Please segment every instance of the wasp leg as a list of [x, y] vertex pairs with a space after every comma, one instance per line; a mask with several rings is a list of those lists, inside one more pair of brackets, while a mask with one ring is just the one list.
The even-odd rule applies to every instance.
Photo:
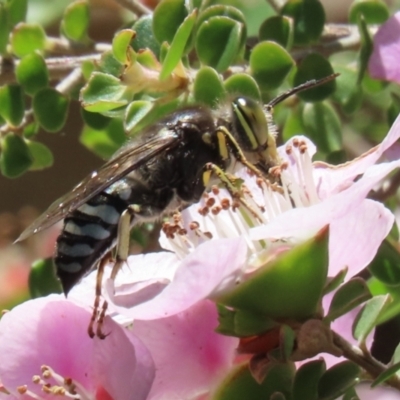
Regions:
[[209, 182], [211, 178], [212, 173], [218, 178], [228, 191], [232, 197], [233, 200], [237, 200], [239, 202], [257, 219], [261, 222], [263, 222], [259, 212], [256, 211], [246, 200], [243, 195], [242, 189], [238, 187], [238, 180], [235, 176], [228, 174], [216, 165], [211, 163], [207, 163], [204, 168], [203, 177], [203, 183], [205, 187], [209, 186]]
[[218, 136], [220, 147], [225, 146], [228, 141], [232, 148], [232, 152], [234, 156], [239, 162], [245, 166], [250, 170], [258, 177], [264, 180], [266, 179], [265, 176], [257, 167], [247, 160], [244, 154], [236, 140], [226, 127], [220, 126], [222, 127], [218, 127], [216, 132]]
[[[97, 271], [96, 279], [95, 296], [94, 305], [92, 314], [88, 328], [88, 333], [91, 338], [95, 337], [94, 326], [97, 320], [98, 326], [97, 324], [96, 334], [99, 338], [103, 339], [107, 336], [101, 332], [101, 326], [104, 319], [105, 312], [107, 307], [107, 303], [105, 300], [102, 306], [102, 310], [100, 314], [99, 312], [101, 299], [101, 290], [104, 272], [105, 266], [109, 261], [111, 257], [111, 253], [109, 253], [103, 257], [99, 264]], [[104, 309], [104, 314], [102, 313]]]
[[116, 250], [116, 260], [112, 269], [110, 277], [114, 281], [119, 271], [123, 265], [126, 261], [129, 254], [130, 233], [131, 225], [134, 215], [140, 212], [139, 206], [135, 205], [130, 205], [121, 215], [118, 227], [118, 238]]

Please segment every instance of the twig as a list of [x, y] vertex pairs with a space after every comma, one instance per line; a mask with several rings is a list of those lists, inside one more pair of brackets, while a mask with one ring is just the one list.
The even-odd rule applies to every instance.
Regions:
[[[371, 377], [375, 379], [382, 373], [386, 371], [387, 367], [383, 364], [378, 361], [368, 354], [364, 352], [358, 347], [353, 345], [348, 342], [338, 334], [332, 331], [333, 335], [333, 340], [334, 344], [342, 350], [344, 357], [362, 367]], [[387, 384], [399, 390], [400, 390], [400, 379], [395, 375], [394, 375], [387, 380], [386, 381]]]

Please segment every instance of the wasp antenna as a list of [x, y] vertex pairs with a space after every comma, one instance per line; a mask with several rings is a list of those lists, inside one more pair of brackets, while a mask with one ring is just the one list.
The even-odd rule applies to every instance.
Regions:
[[265, 105], [268, 110], [272, 109], [274, 106], [283, 101], [289, 97], [302, 91], [318, 86], [333, 80], [341, 74], [335, 73], [320, 79], [316, 79], [310, 80], [287, 91], [278, 96]]

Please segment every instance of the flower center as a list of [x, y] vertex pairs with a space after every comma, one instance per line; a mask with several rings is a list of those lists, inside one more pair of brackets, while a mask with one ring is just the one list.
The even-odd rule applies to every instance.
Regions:
[[53, 395], [55, 397], [63, 396], [64, 398], [78, 400], [93, 400], [94, 398], [78, 383], [67, 377], [63, 377], [55, 372], [53, 369], [48, 366], [44, 365], [41, 368], [41, 375], [36, 375], [32, 377], [32, 382], [36, 385], [40, 386], [41, 391], [47, 395], [44, 398], [35, 392], [28, 389], [28, 385], [20, 385], [17, 389], [20, 394], [31, 398], [37, 400], [46, 398], [47, 400], [49, 395]]
[[243, 168], [235, 172], [235, 176], [240, 180], [238, 192], [241, 197], [233, 196], [224, 188], [213, 186], [210, 192], [204, 193], [199, 203], [193, 205], [179, 213], [175, 213], [171, 219], [163, 224], [163, 233], [168, 241], [165, 247], [175, 252], [182, 259], [201, 243], [212, 238], [232, 238], [240, 236], [246, 240], [249, 250], [254, 254], [278, 244], [255, 241], [251, 240], [248, 233], [250, 228], [267, 223], [281, 214], [293, 208], [306, 207], [319, 202], [317, 191], [312, 172], [312, 164], [306, 141], [295, 138], [286, 145], [284, 159], [281, 164], [270, 169], [269, 179], [259, 179]]

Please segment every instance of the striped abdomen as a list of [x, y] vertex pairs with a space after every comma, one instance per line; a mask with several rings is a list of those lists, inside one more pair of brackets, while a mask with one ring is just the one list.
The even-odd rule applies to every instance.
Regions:
[[117, 192], [111, 193], [108, 189], [95, 196], [86, 203], [70, 214], [64, 220], [64, 226], [61, 234], [57, 240], [55, 262], [57, 269], [57, 274], [61, 281], [64, 293], [67, 294], [76, 283], [93, 268], [97, 265], [98, 261], [115, 245], [117, 235], [118, 223], [122, 212], [127, 208], [128, 204]]

